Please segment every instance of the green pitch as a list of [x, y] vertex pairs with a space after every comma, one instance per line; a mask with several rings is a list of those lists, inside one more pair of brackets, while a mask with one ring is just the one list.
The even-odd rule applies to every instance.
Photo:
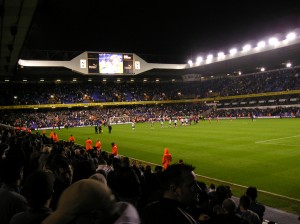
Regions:
[[[105, 126], [102, 134], [95, 134], [94, 127], [77, 128], [73, 128], [57, 130], [60, 140], [67, 140], [72, 133], [74, 135], [78, 144], [84, 144], [85, 140], [89, 137], [93, 140], [94, 145], [98, 137], [101, 140], [103, 149], [109, 152], [111, 151], [111, 142], [115, 142], [118, 146], [119, 150], [119, 154], [133, 158], [161, 165], [161, 161], [164, 147], [168, 147], [173, 157], [173, 162], [183, 159], [185, 163], [193, 164], [196, 168], [195, 172], [200, 175], [199, 180], [204, 176], [239, 185], [246, 186], [255, 186], [260, 190], [265, 191], [282, 196], [293, 199], [288, 203], [299, 204], [300, 198], [300, 179], [298, 175], [300, 174], [300, 119], [259, 119], [253, 122], [247, 118], [246, 120], [221, 120], [218, 122], [214, 120], [210, 123], [209, 121], [202, 121], [195, 125], [187, 126], [181, 126], [169, 128], [167, 122], [164, 124], [164, 128], [161, 128], [159, 123], [155, 123], [154, 128], [150, 128], [150, 123], [137, 123], [132, 131], [131, 124], [117, 125], [113, 125], [111, 135]], [[208, 184], [211, 182], [204, 179], [202, 180]], [[284, 206], [293, 207], [293, 205], [282, 205]], [[48, 136], [50, 131], [46, 131]]]

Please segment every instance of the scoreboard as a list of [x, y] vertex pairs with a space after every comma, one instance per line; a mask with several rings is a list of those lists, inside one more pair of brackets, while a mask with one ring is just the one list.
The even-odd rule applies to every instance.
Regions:
[[133, 70], [134, 63], [133, 58], [133, 54], [113, 53], [93, 53], [89, 52], [87, 53], [88, 69], [88, 73], [91, 74], [126, 74], [130, 75], [134, 74], [134, 68]]

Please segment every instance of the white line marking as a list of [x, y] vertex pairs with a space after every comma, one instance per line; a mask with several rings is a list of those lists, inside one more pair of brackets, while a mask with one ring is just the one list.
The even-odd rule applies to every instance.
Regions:
[[291, 138], [300, 137], [300, 135], [296, 135], [296, 136], [285, 137], [281, 138], [273, 139], [262, 141], [254, 142], [257, 143], [262, 143], [267, 142], [274, 141], [282, 139], [286, 139]]
[[257, 143], [260, 144], [267, 144], [280, 145], [291, 146], [295, 146], [299, 147], [300, 145], [293, 145], [281, 143]]

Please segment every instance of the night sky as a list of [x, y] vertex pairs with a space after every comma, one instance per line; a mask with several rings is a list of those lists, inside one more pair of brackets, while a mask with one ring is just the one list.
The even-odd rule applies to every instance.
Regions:
[[41, 0], [41, 5], [39, 6], [25, 44], [26, 49], [35, 50], [89, 51], [135, 53], [144, 58], [159, 60], [168, 63], [185, 63], [190, 58], [202, 52], [213, 50], [217, 51], [221, 50], [226, 51], [233, 45], [238, 43], [242, 45], [249, 40], [258, 40], [263, 37], [279, 33], [284, 33], [296, 28], [300, 28], [300, 1], [289, 0], [265, 1], [250, 0], [228, 1], [197, 1], [187, 0], [178, 2], [165, 0], [139, 1], [97, 0]]

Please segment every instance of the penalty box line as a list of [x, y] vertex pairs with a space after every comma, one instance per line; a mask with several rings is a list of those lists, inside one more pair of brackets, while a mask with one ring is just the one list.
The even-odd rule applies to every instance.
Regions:
[[262, 141], [258, 141], [254, 143], [263, 144], [279, 144], [277, 143], [270, 143], [270, 142], [284, 139], [295, 138], [300, 137], [300, 135], [294, 135], [296, 136], [292, 136], [280, 138], [272, 139]]

